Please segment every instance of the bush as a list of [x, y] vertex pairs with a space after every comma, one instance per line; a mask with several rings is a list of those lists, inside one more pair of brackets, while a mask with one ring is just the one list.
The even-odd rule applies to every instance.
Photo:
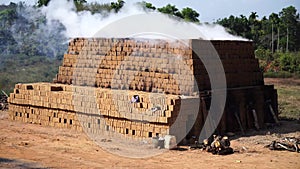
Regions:
[[260, 49], [255, 50], [255, 54], [256, 58], [260, 59], [258, 60], [263, 60], [268, 62], [274, 60], [274, 59], [270, 50], [263, 49], [259, 48]]
[[288, 77], [292, 76], [296, 77], [300, 76], [300, 52], [289, 52], [285, 53], [281, 52], [276, 52], [273, 54], [267, 49], [260, 49], [262, 48], [255, 50], [255, 57], [259, 59], [260, 69], [265, 72], [265, 76], [270, 77]]
[[293, 73], [299, 72], [300, 70], [300, 52], [294, 52], [292, 53], [278, 53], [279, 57], [278, 58], [280, 64], [281, 70], [286, 71]]

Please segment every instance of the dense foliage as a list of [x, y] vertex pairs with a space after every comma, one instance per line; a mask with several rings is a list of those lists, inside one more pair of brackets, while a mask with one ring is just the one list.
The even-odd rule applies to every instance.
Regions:
[[256, 48], [268, 49], [272, 52], [279, 51], [283, 52], [290, 51], [300, 51], [300, 21], [299, 14], [294, 6], [289, 6], [291, 7], [284, 8], [278, 13], [273, 13], [268, 17], [265, 16], [258, 20], [258, 16], [256, 12], [252, 12], [248, 17], [241, 15], [237, 17], [231, 15], [227, 18], [220, 19], [216, 22], [222, 25], [227, 28], [233, 34], [241, 36], [253, 40], [256, 45]]
[[265, 16], [258, 20], [258, 16], [256, 12], [252, 12], [248, 17], [241, 15], [237, 17], [231, 15], [227, 18], [220, 19], [216, 22], [222, 25], [227, 28], [230, 33], [248, 38], [254, 42], [256, 51], [255, 52], [256, 57], [260, 59], [260, 64], [263, 71], [268, 73], [265, 74], [268, 76], [277, 77], [289, 77], [293, 75], [293, 74], [299, 76], [300, 72], [300, 21], [299, 14], [294, 6], [291, 6], [284, 8], [278, 13], [272, 13], [267, 17]]

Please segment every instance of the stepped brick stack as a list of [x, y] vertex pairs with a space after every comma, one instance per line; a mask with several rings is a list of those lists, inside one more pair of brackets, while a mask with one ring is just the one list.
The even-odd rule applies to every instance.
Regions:
[[[135, 138], [147, 138], [159, 135], [175, 135], [182, 132], [188, 133], [186, 137], [188, 140], [192, 136], [198, 137], [206, 119], [211, 99], [211, 85], [209, 76], [205, 67], [212, 67], [216, 66], [212, 55], [218, 54], [223, 66], [226, 78], [227, 89], [227, 99], [223, 115], [216, 131], [221, 133], [257, 127], [263, 127], [265, 123], [274, 122], [271, 110], [278, 116], [277, 103], [277, 93], [273, 86], [264, 85], [263, 76], [259, 68], [258, 61], [254, 56], [252, 42], [242, 41], [216, 41], [194, 40], [176, 41], [141, 39], [135, 39], [77, 38], [70, 41], [68, 51], [64, 56], [63, 62], [53, 83], [16, 84], [14, 91], [9, 98], [9, 111], [11, 119], [26, 122], [78, 130], [86, 130], [90, 132], [100, 134], [104, 131], [111, 131]], [[196, 120], [193, 126], [188, 126], [191, 117]], [[170, 128], [177, 119], [179, 122], [176, 128]], [[207, 59], [205, 66], [200, 58]], [[223, 72], [215, 72], [214, 76], [217, 76]], [[252, 115], [254, 109], [257, 115]], [[236, 114], [240, 120], [239, 124]], [[215, 51], [210, 47], [214, 47]]]

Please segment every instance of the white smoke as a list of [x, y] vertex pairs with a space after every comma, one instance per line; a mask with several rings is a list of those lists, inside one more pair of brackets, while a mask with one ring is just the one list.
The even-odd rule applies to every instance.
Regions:
[[[80, 12], [76, 12], [75, 7], [73, 1], [61, 0], [51, 0], [47, 7], [43, 7], [42, 12], [45, 14], [50, 27], [51, 25], [51, 21], [56, 20], [63, 24], [66, 29], [65, 34], [68, 38], [81, 37], [94, 37], [97, 32], [111, 23], [116, 22], [127, 17], [140, 14], [145, 14], [149, 13], [134, 3], [126, 2], [123, 8], [117, 13], [112, 12], [107, 15], [97, 14], [92, 15], [89, 11]], [[173, 29], [181, 29], [188, 32], [196, 27], [201, 33], [201, 35], [185, 36], [184, 39], [194, 39], [198, 38], [206, 40], [248, 40], [243, 38], [232, 35], [226, 32], [225, 28], [219, 25], [213, 24], [195, 24], [181, 21], [172, 17], [168, 17], [162, 14], [158, 14], [161, 15], [162, 22], [168, 22], [173, 24]], [[122, 31], [122, 26], [115, 28], [119, 31], [115, 31], [118, 35], [111, 34], [110, 32], [109, 36], [114, 37], [118, 37]], [[97, 36], [103, 37], [107, 37], [107, 34], [98, 33]], [[134, 26], [144, 26], [146, 25], [140, 25], [137, 21]], [[161, 25], [154, 25], [158, 27]], [[145, 27], [151, 26], [150, 24]], [[168, 18], [168, 21], [164, 19]], [[194, 27], [191, 29], [189, 28]]]
[[78, 37], [92, 37], [102, 28], [106, 25], [111, 23], [123, 17], [124, 17], [136, 14], [143, 12], [132, 4], [128, 4], [123, 7], [119, 13], [112, 12], [108, 15], [96, 14], [91, 14], [91, 12], [87, 11], [80, 12], [76, 12], [75, 7], [73, 1], [61, 0], [51, 0], [47, 7], [43, 7], [42, 12], [45, 14], [49, 24], [51, 27], [51, 21], [56, 20], [60, 22], [65, 26], [66, 30], [66, 36], [71, 38]]
[[52, 58], [56, 58], [56, 57], [61, 55], [66, 49], [65, 45], [61, 45], [68, 40], [67, 39], [64, 34], [60, 31], [65, 27], [57, 21], [51, 21], [51, 26], [45, 23], [45, 18], [41, 14], [40, 10], [32, 6], [28, 6], [23, 3], [19, 3], [16, 9], [17, 17], [9, 28], [11, 35], [16, 43], [13, 51], [9, 51], [8, 53], [18, 51], [25, 54], [30, 55], [36, 55], [47, 56]]
[[248, 41], [248, 39], [230, 34], [229, 34], [223, 26], [216, 24], [202, 24], [198, 26], [198, 29], [202, 32], [205, 37], [202, 39], [211, 40], [235, 40]]

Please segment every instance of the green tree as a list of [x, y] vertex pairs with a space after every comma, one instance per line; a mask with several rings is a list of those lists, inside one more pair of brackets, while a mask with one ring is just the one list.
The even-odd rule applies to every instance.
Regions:
[[[16, 12], [17, 5], [14, 3], [10, 3], [10, 5], [6, 8], [2, 10], [0, 10], [0, 30], [3, 30], [5, 27], [9, 27], [9, 26], [13, 25], [14, 21], [17, 17], [17, 10]], [[2, 27], [3, 29], [1, 29]]]
[[109, 14], [104, 12], [108, 12], [111, 11], [111, 7], [109, 3], [102, 4], [96, 3], [87, 3], [89, 4], [85, 4], [84, 9], [85, 10], [89, 11], [93, 14], [97, 13], [101, 13], [103, 15], [107, 15]]
[[183, 18], [182, 14], [180, 12], [176, 7], [175, 5], [167, 4], [166, 6], [159, 8], [156, 9], [159, 11], [159, 12], [171, 15], [176, 16], [180, 18]]
[[222, 25], [227, 28], [229, 32], [233, 34], [242, 36], [249, 39], [253, 40], [256, 49], [260, 48], [273, 50], [273, 52], [278, 51], [282, 51], [282, 49], [287, 49], [291, 51], [300, 51], [300, 25], [299, 14], [294, 6], [289, 7], [281, 9], [283, 10], [278, 14], [273, 12], [268, 18], [264, 16], [260, 21], [256, 12], [251, 13], [248, 18], [242, 15], [236, 17], [232, 15], [227, 18], [220, 19], [216, 22]]
[[154, 6], [150, 3], [146, 2], [145, 7], [150, 9], [155, 10], [157, 8]]
[[299, 41], [300, 34], [299, 32], [300, 30], [297, 31], [297, 30], [299, 23], [299, 13], [297, 13], [296, 7], [290, 6], [286, 8], [283, 8], [279, 15], [284, 28], [285, 35], [286, 41], [284, 41], [285, 47], [286, 45], [286, 51], [292, 50], [291, 51], [299, 50], [300, 48], [300, 43], [299, 45], [300, 39]]
[[199, 13], [191, 8], [187, 7], [185, 9], [184, 7], [181, 11], [181, 12], [183, 19], [187, 20], [185, 21], [195, 22], [199, 22], [198, 16], [199, 18]]
[[149, 3], [145, 1], [140, 2], [136, 3], [145, 9], [147, 9], [156, 10], [156, 7], [152, 5], [154, 4], [150, 3]]
[[227, 18], [222, 19], [217, 21], [217, 23], [229, 29], [229, 32], [236, 35], [242, 36], [246, 38], [251, 39], [251, 35], [250, 30], [248, 19], [243, 15], [238, 16], [240, 17], [236, 17], [232, 15], [227, 19]]
[[39, 7], [46, 6], [49, 4], [50, 0], [38, 0], [37, 3], [38, 8]]
[[283, 29], [281, 21], [278, 14], [274, 13], [273, 13], [269, 15], [268, 27], [266, 31], [268, 33], [269, 33], [270, 38], [271, 48], [273, 48], [273, 52], [280, 49], [279, 43], [280, 45], [280, 40], [277, 39], [280, 39], [280, 30], [283, 31]]
[[[80, 11], [84, 10], [84, 4], [88, 2], [85, 0], [73, 0], [76, 7], [77, 11]], [[38, 0], [36, 6], [38, 7], [47, 6], [49, 4], [50, 0]]]
[[113, 9], [116, 13], [119, 12], [120, 9], [124, 6], [125, 2], [123, 0], [119, 0], [116, 2], [111, 2], [111, 9]]
[[257, 20], [258, 16], [256, 12], [252, 12], [249, 17], [248, 20], [248, 22], [250, 29], [251, 32], [250, 33], [248, 36], [248, 38], [253, 40], [254, 41], [256, 46], [259, 46], [259, 39], [261, 35], [264, 32], [261, 32], [262, 23], [258, 19]]
[[85, 4], [88, 2], [85, 0], [74, 0], [74, 3], [77, 11], [81, 11], [85, 10]]

